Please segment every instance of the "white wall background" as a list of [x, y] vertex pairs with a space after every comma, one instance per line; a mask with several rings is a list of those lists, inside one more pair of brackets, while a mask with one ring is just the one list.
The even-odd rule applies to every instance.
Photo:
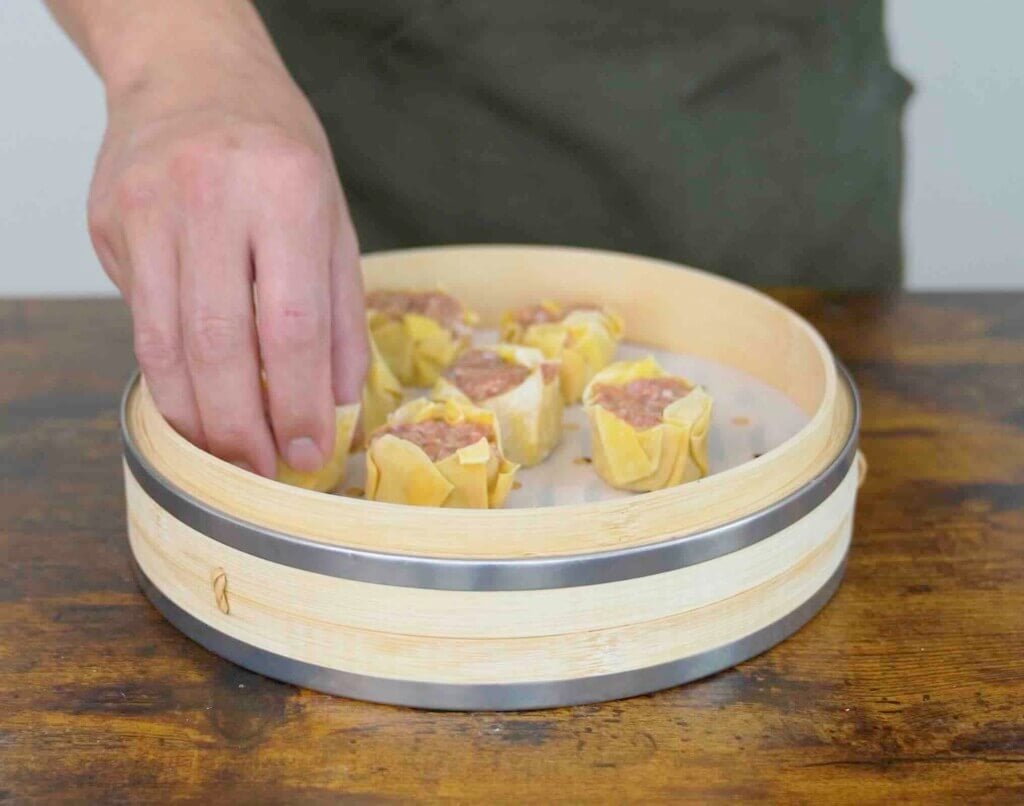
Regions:
[[116, 293], [92, 253], [85, 222], [85, 200], [95, 154], [103, 132], [105, 111], [102, 87], [86, 63], [49, 16], [41, 0], [0, 0], [0, 296], [15, 295]]
[[[1024, 56], [1019, 40], [1024, 24], [1024, 1], [992, 0], [981, 4], [950, 0], [888, 0], [887, 18], [895, 63], [917, 86], [906, 121], [908, 152], [904, 223], [907, 258], [907, 284], [912, 288], [1024, 288]], [[84, 61], [51, 20], [39, 0], [0, 0], [0, 295], [114, 293], [92, 253], [85, 227], [84, 203], [94, 155], [102, 134], [104, 111], [102, 89]]]
[[887, 22], [893, 58], [898, 68], [914, 82], [915, 90], [905, 122], [907, 156], [903, 224], [907, 263], [906, 282], [910, 288], [1024, 288], [1024, 49], [1019, 38], [1024, 28], [1024, 3], [1019, 0], [987, 0], [983, 3], [960, 0], [887, 0]]

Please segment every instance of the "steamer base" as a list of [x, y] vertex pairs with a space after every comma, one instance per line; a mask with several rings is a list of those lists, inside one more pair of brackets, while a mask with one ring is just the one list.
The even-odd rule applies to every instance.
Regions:
[[454, 685], [386, 679], [345, 672], [292, 659], [249, 645], [215, 629], [178, 607], [154, 585], [133, 560], [132, 565], [139, 587], [157, 610], [178, 630], [208, 650], [248, 670], [295, 685], [327, 693], [360, 700], [432, 710], [467, 711], [515, 711], [554, 708], [622, 699], [667, 689], [720, 672], [766, 651], [801, 629], [828, 603], [843, 579], [846, 556], [825, 583], [796, 609], [777, 621], [745, 637], [714, 649], [666, 663], [631, 671], [572, 680], [493, 685]]

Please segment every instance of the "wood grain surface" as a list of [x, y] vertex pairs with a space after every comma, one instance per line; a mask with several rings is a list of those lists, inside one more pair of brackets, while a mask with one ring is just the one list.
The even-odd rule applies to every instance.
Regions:
[[860, 383], [865, 411], [862, 442], [871, 470], [861, 496], [846, 582], [830, 605], [794, 638], [737, 668], [675, 690], [610, 704], [513, 715], [420, 712], [337, 699], [260, 678], [206, 653], [167, 625], [139, 594], [128, 571], [117, 427], [117, 398], [132, 366], [128, 319], [117, 301], [0, 302], [0, 800], [116, 801], [323, 802], [344, 794], [360, 801], [432, 800], [521, 802], [640, 801], [834, 801], [1019, 802], [1024, 799], [1024, 294], [825, 297], [811, 291], [777, 293], [821, 329]]

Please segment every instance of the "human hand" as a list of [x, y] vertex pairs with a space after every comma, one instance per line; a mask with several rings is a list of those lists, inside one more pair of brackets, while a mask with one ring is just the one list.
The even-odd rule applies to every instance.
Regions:
[[[358, 400], [366, 364], [367, 345], [357, 242], [326, 138], [312, 108], [287, 73], [268, 38], [233, 22], [219, 30], [208, 21], [203, 31], [187, 29], [131, 60], [134, 67], [107, 81], [109, 120], [89, 196], [89, 231], [101, 262], [131, 308], [136, 355], [157, 407], [180, 434], [219, 457], [273, 476], [278, 452], [295, 470], [316, 471], [331, 453], [334, 439], [334, 405]], [[261, 366], [266, 375], [266, 412], [260, 378]]]

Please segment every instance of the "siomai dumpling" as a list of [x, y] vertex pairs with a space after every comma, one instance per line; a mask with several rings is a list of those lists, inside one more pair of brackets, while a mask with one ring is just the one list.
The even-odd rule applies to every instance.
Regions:
[[365, 498], [376, 501], [434, 507], [500, 508], [510, 490], [518, 466], [503, 455], [499, 423], [492, 412], [451, 399], [437, 402], [421, 398], [409, 402], [391, 414], [386, 424], [371, 435], [366, 456], [367, 477]]
[[583, 403], [589, 420], [594, 467], [604, 481], [616, 488], [635, 491], [651, 491], [698, 479], [707, 473], [707, 438], [713, 401], [702, 387], [693, 385], [685, 379], [667, 374], [651, 356], [643, 360], [617, 362], [608, 366], [594, 377], [584, 392]]
[[540, 349], [547, 359], [560, 361], [561, 390], [566, 403], [578, 402], [586, 385], [596, 373], [612, 361], [617, 345], [623, 336], [623, 324], [620, 317], [608, 309], [599, 306], [583, 304], [563, 305], [549, 301], [507, 312], [502, 316], [500, 333], [503, 341]]
[[561, 439], [564, 404], [560, 390], [558, 361], [548, 361], [538, 349], [508, 344], [499, 344], [471, 349], [461, 354], [443, 374], [430, 395], [436, 400], [454, 399], [490, 410], [498, 417], [504, 453], [512, 461], [525, 466], [533, 466], [544, 460]]
[[362, 394], [362, 432], [366, 437], [386, 422], [387, 416], [401, 405], [403, 397], [403, 387], [382, 356], [375, 340], [371, 334], [370, 341], [370, 359]]
[[435, 383], [439, 375], [470, 343], [472, 326], [476, 321], [475, 315], [467, 311], [457, 299], [441, 291], [378, 290], [367, 295], [366, 302], [370, 331], [385, 361], [401, 383], [408, 386], [429, 387]]
[[278, 456], [275, 476], [276, 480], [291, 485], [322, 492], [330, 492], [336, 490], [344, 481], [346, 465], [360, 413], [360, 404], [355, 403], [337, 406], [335, 410], [335, 441], [332, 455], [321, 469], [313, 472], [298, 471], [287, 464], [282, 457]]

